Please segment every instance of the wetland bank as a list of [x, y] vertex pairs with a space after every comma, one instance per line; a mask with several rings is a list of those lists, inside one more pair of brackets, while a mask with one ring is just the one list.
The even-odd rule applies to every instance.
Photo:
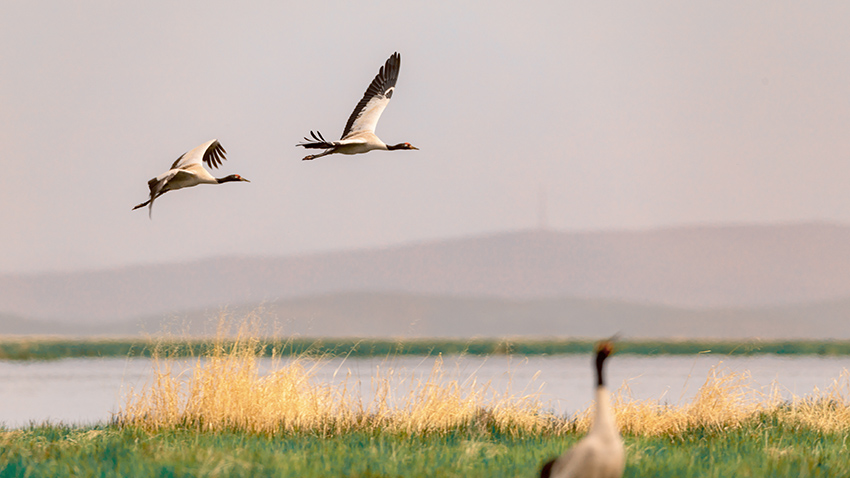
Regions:
[[[418, 357], [419, 369], [400, 368], [390, 355], [355, 376], [342, 358], [325, 353], [290, 355], [262, 340], [248, 337], [237, 340], [212, 340], [186, 356], [187, 346], [154, 349], [151, 370], [144, 381], [126, 388], [112, 418], [95, 424], [32, 424], [4, 429], [1, 440], [0, 476], [335, 476], [535, 476], [539, 465], [580, 439], [587, 429], [590, 410], [590, 367], [586, 355], [565, 355], [587, 370], [571, 387], [585, 399], [558, 414], [539, 386], [520, 373], [517, 356], [489, 356], [495, 366], [505, 366], [503, 381], [456, 367], [455, 356]], [[641, 378], [633, 378], [616, 392], [615, 409], [627, 446], [627, 476], [845, 476], [850, 473], [847, 440], [850, 429], [850, 379], [840, 370], [814, 388], [790, 392], [786, 384], [755, 380], [744, 364], [728, 366], [734, 356], [703, 355], [696, 358], [726, 362], [688, 379], [691, 392], [680, 397], [676, 388], [661, 396], [634, 391]], [[622, 353], [611, 361], [611, 375], [634, 359], [659, 360]], [[754, 368], [759, 360], [776, 360], [776, 355], [744, 356]], [[336, 360], [334, 372], [323, 371], [317, 364]], [[845, 356], [832, 356], [829, 367], [841, 367]], [[63, 361], [39, 362], [45, 368]], [[801, 370], [813, 370], [810, 361]], [[803, 360], [824, 360], [810, 355]]]

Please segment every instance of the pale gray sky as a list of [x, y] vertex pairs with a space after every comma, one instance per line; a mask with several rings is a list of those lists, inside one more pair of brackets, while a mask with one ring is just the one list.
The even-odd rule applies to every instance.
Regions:
[[[698, 2], [256, 2], [246, 7], [244, 2], [5, 2], [0, 17], [0, 273], [106, 267], [234, 254], [284, 254], [389, 244], [535, 226], [540, 187], [546, 190], [550, 226], [560, 229], [638, 228], [716, 222], [850, 221], [850, 3], [801, 3], [769, 0]], [[303, 150], [293, 147], [311, 128], [335, 139], [378, 67], [397, 49], [403, 57], [397, 90], [377, 129], [385, 142], [411, 142], [422, 150], [329, 157], [302, 163]], [[181, 190], [158, 199], [151, 222], [146, 212], [129, 210], [147, 196], [146, 180], [164, 171], [183, 152], [217, 137], [230, 154], [216, 175], [240, 174], [253, 181]]]

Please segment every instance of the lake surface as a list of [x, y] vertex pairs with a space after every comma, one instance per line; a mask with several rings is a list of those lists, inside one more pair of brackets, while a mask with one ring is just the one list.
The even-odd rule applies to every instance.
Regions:
[[[0, 360], [0, 423], [10, 428], [47, 421], [74, 424], [90, 424], [107, 421], [123, 405], [128, 388], [140, 389], [152, 381], [152, 361], [144, 358], [77, 358], [54, 361], [13, 362]], [[712, 367], [751, 374], [754, 386], [767, 388], [775, 382], [781, 385], [784, 397], [808, 395], [816, 387], [823, 389], [831, 385], [845, 369], [850, 369], [850, 357], [783, 357], [770, 355], [742, 357], [694, 356], [642, 356], [616, 355], [607, 362], [606, 377], [610, 388], [616, 389], [626, 382], [634, 399], [661, 399], [672, 404], [687, 403], [704, 382]], [[559, 413], [573, 413], [587, 407], [592, 399], [593, 374], [589, 357], [585, 355], [525, 356], [468, 356], [443, 358], [444, 379], [466, 381], [474, 378], [479, 384], [489, 381], [491, 390], [502, 393], [509, 389], [515, 396], [540, 391], [540, 397], [549, 408]], [[372, 379], [378, 369], [385, 371], [391, 368], [397, 376], [408, 377], [400, 386], [396, 396], [402, 396], [405, 388], [418, 377], [426, 378], [434, 365], [436, 357], [399, 356], [391, 358], [355, 358], [327, 360], [316, 364], [315, 381], [335, 383], [345, 380], [359, 391], [366, 404], [373, 398]], [[261, 371], [268, 371], [274, 364], [265, 358], [261, 363]]]

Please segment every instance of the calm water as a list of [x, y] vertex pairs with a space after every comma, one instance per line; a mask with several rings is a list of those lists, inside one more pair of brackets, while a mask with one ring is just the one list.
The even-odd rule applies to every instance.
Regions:
[[[46, 362], [0, 362], [0, 422], [9, 428], [45, 421], [84, 424], [107, 421], [121, 406], [128, 387], [139, 389], [151, 380], [152, 367], [149, 359], [106, 358], [102, 359], [70, 359]], [[713, 365], [739, 372], [749, 371], [756, 385], [766, 387], [775, 381], [781, 385], [786, 396], [809, 394], [815, 387], [826, 388], [846, 369], [850, 368], [850, 358], [788, 357], [766, 356], [744, 357], [688, 356], [660, 356], [652, 357], [617, 355], [607, 365], [607, 378], [612, 389], [627, 382], [635, 399], [660, 398], [674, 404], [689, 400], [704, 381]], [[514, 395], [542, 390], [542, 399], [558, 413], [572, 413], [586, 407], [590, 403], [593, 379], [589, 356], [511, 357], [444, 357], [445, 379], [467, 381], [474, 377], [480, 383], [490, 381], [492, 390], [502, 393], [510, 387]], [[318, 364], [316, 370], [316, 381], [337, 383], [347, 378], [349, 384], [358, 389], [367, 404], [373, 396], [371, 378], [379, 367], [382, 372], [392, 368], [398, 376], [407, 378], [400, 384], [399, 397], [404, 393], [404, 388], [419, 377], [426, 378], [434, 365], [435, 357], [398, 357], [390, 360], [379, 358], [337, 359]], [[260, 365], [265, 372], [274, 365], [268, 359]]]

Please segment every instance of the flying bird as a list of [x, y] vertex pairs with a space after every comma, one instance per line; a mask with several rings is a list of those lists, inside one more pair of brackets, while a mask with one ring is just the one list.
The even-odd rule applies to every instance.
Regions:
[[135, 206], [133, 210], [149, 205], [149, 217], [152, 213], [152, 208], [154, 200], [169, 191], [195, 186], [201, 184], [219, 184], [227, 182], [240, 181], [251, 182], [237, 174], [230, 175], [222, 178], [215, 178], [205, 169], [202, 163], [206, 163], [208, 167], [217, 168], [224, 161], [226, 152], [218, 140], [213, 139], [181, 155], [172, 165], [168, 171], [157, 176], [148, 181], [150, 196], [148, 200]]
[[388, 104], [394, 92], [400, 68], [401, 58], [399, 53], [395, 52], [380, 69], [352, 113], [347, 122], [340, 140], [336, 141], [327, 141], [319, 131], [309, 133], [312, 139], [305, 137], [304, 142], [297, 145], [309, 149], [326, 149], [320, 154], [306, 156], [302, 160], [311, 160], [324, 156], [337, 153], [350, 155], [364, 153], [374, 150], [419, 150], [407, 142], [388, 146], [375, 135], [375, 128], [382, 113]]
[[593, 423], [588, 434], [573, 447], [559, 457], [546, 463], [540, 471], [540, 478], [622, 478], [625, 466], [625, 453], [623, 441], [616, 424], [614, 415], [610, 402], [610, 394], [604, 385], [603, 374], [603, 363], [613, 351], [613, 346], [609, 340], [597, 344], [595, 362], [597, 382], [595, 389], [596, 399], [596, 409]]

